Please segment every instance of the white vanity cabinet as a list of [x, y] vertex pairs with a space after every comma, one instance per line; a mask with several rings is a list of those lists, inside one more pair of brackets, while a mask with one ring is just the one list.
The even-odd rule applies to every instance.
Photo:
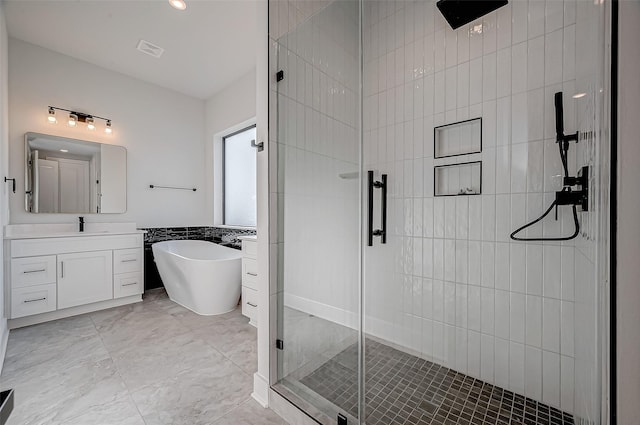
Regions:
[[143, 232], [133, 231], [119, 234], [103, 233], [67, 236], [5, 238], [5, 250], [10, 259], [9, 266], [5, 268], [5, 291], [9, 316], [9, 327], [14, 328], [140, 301], [143, 290]]
[[243, 255], [242, 260], [242, 314], [249, 318], [252, 325], [257, 326], [258, 300], [257, 245], [257, 240], [256, 236], [244, 236], [240, 238], [242, 241], [242, 251]]
[[142, 293], [144, 288], [143, 281], [143, 252], [138, 248], [113, 250], [114, 273], [113, 292], [113, 298], [120, 298]]
[[57, 256], [59, 275], [57, 280], [58, 302], [58, 308], [62, 309], [107, 300], [113, 298], [113, 282], [112, 251], [97, 251], [63, 254]]

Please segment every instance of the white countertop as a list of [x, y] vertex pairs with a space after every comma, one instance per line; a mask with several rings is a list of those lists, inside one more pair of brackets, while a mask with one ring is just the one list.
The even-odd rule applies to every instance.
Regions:
[[257, 235], [246, 235], [244, 236], [239, 236], [238, 239], [241, 240], [253, 241], [257, 241]]
[[70, 224], [66, 223], [57, 223], [55, 224], [26, 224], [6, 225], [4, 231], [4, 239], [10, 240], [17, 239], [51, 238], [70, 237], [82, 237], [133, 234], [143, 234], [147, 232], [137, 229], [135, 223], [85, 223], [85, 232], [79, 232], [77, 223]]

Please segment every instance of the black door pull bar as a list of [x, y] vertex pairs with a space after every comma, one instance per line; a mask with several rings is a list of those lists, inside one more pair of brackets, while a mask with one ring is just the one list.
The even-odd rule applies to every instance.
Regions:
[[[381, 236], [381, 243], [386, 244], [386, 239], [387, 233], [386, 229], [387, 217], [387, 175], [382, 173], [381, 181], [374, 181], [373, 171], [369, 169], [368, 174], [368, 246], [373, 246], [373, 236]], [[381, 210], [381, 229], [373, 230], [373, 194], [375, 188], [382, 189]]]

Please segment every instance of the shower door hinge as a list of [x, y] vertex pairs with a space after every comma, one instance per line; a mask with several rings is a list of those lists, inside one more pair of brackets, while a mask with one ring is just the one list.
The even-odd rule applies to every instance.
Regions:
[[281, 70], [276, 73], [276, 81], [278, 82], [283, 80], [284, 78], [284, 72], [285, 71]]
[[283, 340], [279, 339], [277, 339], [276, 342], [276, 348], [280, 350], [283, 350], [284, 346], [284, 344]]
[[256, 143], [256, 142], [255, 138], [254, 140], [251, 140], [251, 147], [256, 148], [259, 152], [264, 150], [264, 142], [262, 142]]

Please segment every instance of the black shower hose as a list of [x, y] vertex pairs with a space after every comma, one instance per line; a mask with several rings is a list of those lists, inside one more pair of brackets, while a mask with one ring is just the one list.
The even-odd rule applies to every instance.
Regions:
[[[544, 219], [553, 209], [555, 207], [557, 207], [557, 202], [554, 200], [547, 210], [538, 218], [522, 226], [511, 233], [510, 238], [516, 241], [567, 241], [576, 238], [580, 232], [580, 225], [578, 217], [576, 204], [572, 206], [572, 210], [573, 214], [575, 231], [571, 236], [550, 238], [545, 237], [535, 238], [524, 238], [515, 236], [520, 232], [532, 226]], [[568, 177], [568, 158], [567, 160], [569, 145], [569, 141], [563, 141], [558, 143], [559, 147], [559, 151], [563, 167], [564, 177]], [[571, 188], [565, 186], [561, 191], [571, 191]]]

